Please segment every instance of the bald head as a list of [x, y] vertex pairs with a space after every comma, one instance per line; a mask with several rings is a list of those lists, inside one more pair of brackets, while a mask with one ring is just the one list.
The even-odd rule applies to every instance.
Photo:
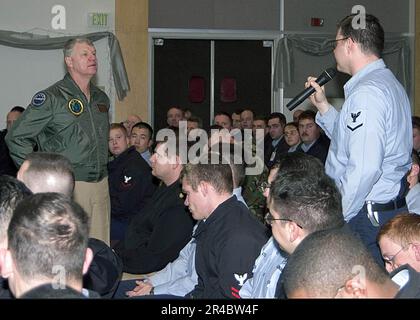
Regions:
[[25, 184], [33, 193], [50, 192], [55, 192], [63, 194], [72, 198], [74, 186], [74, 174], [71, 164], [67, 158], [59, 154], [42, 152], [36, 152], [28, 155], [26, 159], [18, 171], [17, 178]]

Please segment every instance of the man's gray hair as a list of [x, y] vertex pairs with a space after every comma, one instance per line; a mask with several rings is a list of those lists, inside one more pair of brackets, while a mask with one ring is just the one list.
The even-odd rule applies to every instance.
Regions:
[[79, 38], [74, 38], [67, 41], [65, 44], [63, 49], [64, 57], [68, 57], [71, 56], [72, 52], [73, 49], [76, 43], [85, 43], [89, 45], [90, 46], [94, 47], [94, 45], [92, 41], [90, 39], [82, 37], [77, 37]]

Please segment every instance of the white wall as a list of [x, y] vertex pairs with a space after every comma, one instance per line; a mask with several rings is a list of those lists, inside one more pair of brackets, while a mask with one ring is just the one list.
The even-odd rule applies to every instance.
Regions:
[[[47, 35], [51, 37], [89, 33], [101, 31], [115, 32], [115, 0], [0, 0], [0, 30], [6, 30], [20, 32], [31, 32], [36, 34]], [[12, 48], [0, 45], [0, 129], [5, 128], [6, 115], [12, 106], [20, 105], [26, 108], [34, 94], [38, 91], [44, 89], [62, 78], [65, 73], [62, 50], [29, 50]], [[103, 39], [94, 43], [97, 50], [99, 68], [95, 81], [98, 86], [103, 87], [111, 100], [112, 107], [111, 114], [112, 114], [115, 97], [115, 93], [112, 77], [107, 39]], [[55, 15], [51, 11], [54, 5], [63, 5], [66, 11], [66, 30], [54, 30], [50, 24]], [[109, 13], [108, 20], [108, 27], [88, 27], [88, 12], [98, 12]]]

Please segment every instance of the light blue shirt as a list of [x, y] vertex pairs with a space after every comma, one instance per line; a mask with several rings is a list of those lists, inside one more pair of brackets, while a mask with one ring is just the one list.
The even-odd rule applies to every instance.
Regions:
[[[181, 251], [177, 259], [170, 263], [163, 269], [149, 277], [148, 279], [154, 287], [154, 294], [168, 294], [178, 296], [184, 296], [193, 290], [198, 281], [198, 277], [195, 268], [195, 257], [196, 247], [195, 238], [192, 238]], [[194, 226], [193, 233], [194, 233], [199, 223]]]
[[142, 153], [139, 154], [143, 157], [143, 158], [149, 165], [150, 167], [151, 165], [151, 160], [150, 162], [151, 154], [149, 150], [147, 150]]
[[409, 213], [414, 213], [420, 215], [420, 185], [418, 182], [416, 185], [411, 188], [406, 196], [406, 200]]
[[[163, 269], [148, 277], [148, 281], [154, 286], [154, 295], [167, 294], [178, 296], [184, 296], [193, 290], [198, 281], [198, 276], [195, 267], [195, 259], [196, 247], [195, 238], [192, 238], [181, 251], [177, 259], [170, 263]], [[235, 195], [239, 201], [243, 202], [247, 206], [241, 194], [241, 187], [233, 189], [233, 195]], [[200, 222], [196, 224], [193, 230], [193, 235]]]
[[256, 260], [253, 269], [253, 276], [245, 282], [239, 292], [241, 298], [274, 298], [278, 280], [287, 261], [278, 248], [277, 244], [273, 237], [271, 237], [261, 250], [260, 254]]
[[412, 132], [410, 103], [404, 89], [389, 69], [387, 69], [382, 59], [371, 63], [355, 74], [344, 86], [345, 102], [340, 113], [332, 106], [323, 116], [318, 112], [315, 120], [324, 130], [331, 140], [330, 146], [325, 166], [327, 174], [334, 179], [341, 193], [344, 218], [348, 221], [358, 213], [366, 201], [370, 200], [379, 203], [385, 203], [395, 198], [398, 194], [400, 187], [400, 181], [411, 166]]

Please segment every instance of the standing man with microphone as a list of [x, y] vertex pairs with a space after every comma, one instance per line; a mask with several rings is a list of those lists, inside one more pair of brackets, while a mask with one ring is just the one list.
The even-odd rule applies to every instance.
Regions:
[[405, 90], [385, 64], [381, 57], [384, 46], [384, 31], [377, 18], [369, 14], [363, 17], [365, 24], [362, 28], [357, 23], [358, 15], [347, 16], [339, 23], [335, 41], [334, 54], [338, 71], [348, 74], [353, 77], [344, 85], [345, 101], [340, 113], [328, 103], [324, 90], [311, 76], [304, 86], [311, 86], [316, 90], [309, 98], [318, 110], [316, 121], [332, 140], [326, 162], [326, 171], [335, 181], [342, 195], [343, 212], [345, 219], [353, 230], [360, 235], [362, 240], [379, 263], [383, 263], [376, 241], [376, 236], [380, 226], [399, 213], [408, 210], [405, 201], [406, 180], [405, 176], [411, 166], [412, 132], [410, 103]]

